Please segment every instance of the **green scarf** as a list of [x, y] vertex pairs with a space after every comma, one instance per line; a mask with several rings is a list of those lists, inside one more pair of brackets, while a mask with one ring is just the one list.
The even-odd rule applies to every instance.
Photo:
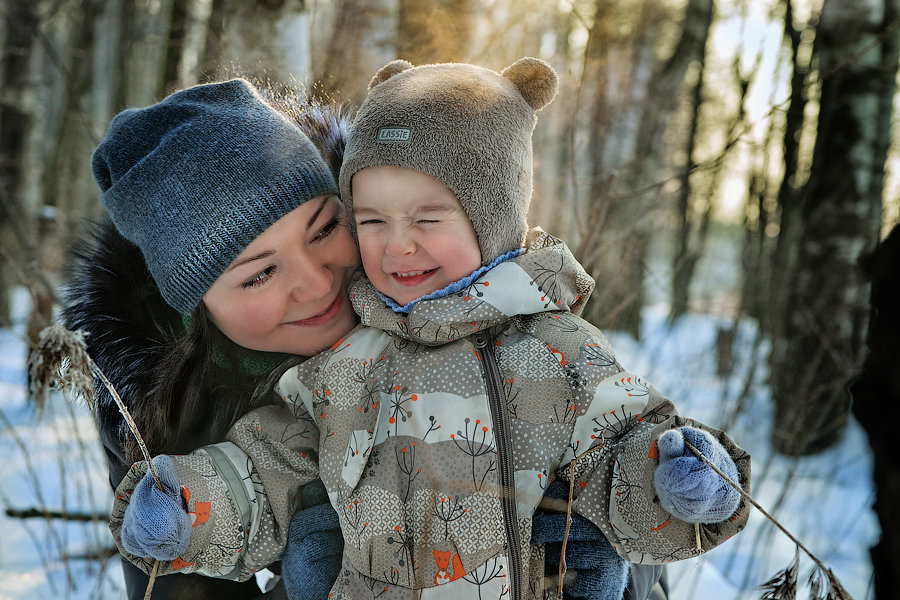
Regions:
[[[219, 332], [215, 337], [212, 359], [213, 364], [224, 369], [230, 369], [232, 365], [226, 354], [226, 350], [235, 357], [243, 374], [255, 378], [267, 376], [292, 355], [287, 353], [267, 352], [250, 349], [236, 344]], [[190, 331], [191, 319], [190, 315], [181, 314], [182, 322], [186, 331]]]

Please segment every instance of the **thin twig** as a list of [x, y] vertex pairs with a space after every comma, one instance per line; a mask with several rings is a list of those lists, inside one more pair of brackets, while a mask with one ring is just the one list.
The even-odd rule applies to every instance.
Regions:
[[746, 500], [751, 504], [786, 535], [815, 562], [817, 566], [826, 571], [829, 571], [822, 561], [815, 556], [804, 544], [791, 533], [777, 520], [764, 509], [758, 502], [742, 489], [740, 485], [734, 482], [694, 446], [685, 439], [684, 444], [688, 448], [702, 461], [720, 476]]
[[[833, 572], [798, 539], [770, 514], [760, 506], [758, 502], [754, 499], [724, 473], [694, 446], [684, 439], [685, 446], [724, 480], [789, 538], [795, 543], [796, 548], [802, 549], [816, 565], [809, 579], [811, 598], [817, 599], [852, 600], [851, 596], [845, 589]], [[779, 583], [780, 574], [763, 585], [764, 589], [769, 588]], [[778, 597], [776, 593], [770, 589], [771, 593], [767, 593], [763, 598]]]
[[142, 453], [154, 478], [158, 488], [163, 492], [163, 487], [153, 465], [149, 451], [131, 415], [124, 403], [111, 383], [99, 367], [91, 359], [90, 363], [93, 372], [101, 381], [110, 393], [116, 403], [119, 410], [135, 437]]
[[[102, 371], [90, 357], [88, 357], [93, 372], [101, 381], [110, 393], [114, 400], [120, 412], [134, 435], [143, 455], [154, 478], [156, 485], [160, 491], [164, 491], [160, 478], [156, 472], [147, 447], [130, 413], [119, 395], [112, 384]], [[153, 564], [144, 598], [144, 600], [150, 600], [152, 592], [158, 572], [160, 561], [155, 559]]]
[[574, 492], [574, 473], [577, 459], [572, 461], [570, 468], [568, 499], [566, 510], [566, 524], [563, 537], [561, 551], [558, 573], [559, 577], [557, 594], [559, 599], [563, 598], [563, 591], [564, 579], [567, 568], [565, 557], [572, 519], [571, 514]]
[[144, 596], [144, 600], [150, 600], [152, 592], [158, 572], [160, 561], [155, 559], [150, 575], [149, 573], [149, 580], [147, 588]]
[[81, 522], [108, 521], [108, 515], [96, 513], [77, 513], [32, 507], [27, 509], [21, 509], [7, 508], [5, 513], [8, 517], [20, 519], [41, 518]]
[[[164, 491], [160, 478], [156, 472], [147, 447], [130, 413], [115, 388], [102, 371], [90, 357], [88, 357], [91, 368], [94, 373], [101, 381], [107, 389], [113, 398], [120, 412], [134, 435], [143, 455], [154, 478], [156, 485], [160, 491]], [[160, 561], [155, 559], [153, 564], [144, 598], [144, 600], [150, 600], [152, 592], [158, 572]]]
[[153, 465], [149, 451], [130, 412], [113, 385], [90, 355], [85, 342], [85, 334], [82, 330], [72, 331], [57, 322], [43, 329], [40, 333], [37, 345], [29, 360], [33, 391], [39, 394], [44, 393], [47, 388], [59, 388], [72, 397], [84, 397], [91, 406], [93, 395], [93, 381], [95, 377], [101, 381], [112, 397], [128, 427], [135, 438], [159, 489], [164, 489]]
[[575, 469], [579, 460], [596, 451], [605, 449], [605, 442], [603, 436], [606, 431], [606, 427], [600, 435], [601, 444], [585, 452], [573, 460], [570, 464], [568, 499], [566, 509], [566, 525], [563, 538], [560, 559], [558, 574], [558, 598], [563, 599], [563, 587], [566, 570], [566, 564], [565, 557], [568, 538], [572, 521], [571, 515], [574, 498], [574, 491]]

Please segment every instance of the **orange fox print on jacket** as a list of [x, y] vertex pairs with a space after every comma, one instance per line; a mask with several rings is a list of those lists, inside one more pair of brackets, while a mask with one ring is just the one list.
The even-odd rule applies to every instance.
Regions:
[[[193, 527], [196, 527], [205, 523], [209, 520], [211, 507], [211, 502], [195, 502], [193, 511], [188, 511]], [[187, 486], [181, 486], [181, 494], [186, 506], [190, 507], [190, 500], [191, 496], [190, 491]]]
[[458, 553], [452, 554], [452, 574], [448, 571], [451, 561], [451, 551], [443, 551], [433, 550], [434, 557], [438, 567], [438, 570], [435, 576], [435, 585], [439, 585], [451, 582], [464, 576], [465, 571]]

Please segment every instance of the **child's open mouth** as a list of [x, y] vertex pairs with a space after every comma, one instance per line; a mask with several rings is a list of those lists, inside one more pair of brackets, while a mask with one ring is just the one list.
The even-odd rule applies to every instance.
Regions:
[[401, 285], [413, 287], [419, 285], [426, 281], [426, 280], [439, 269], [435, 268], [428, 270], [407, 271], [403, 272], [395, 272], [391, 274], [392, 278]]

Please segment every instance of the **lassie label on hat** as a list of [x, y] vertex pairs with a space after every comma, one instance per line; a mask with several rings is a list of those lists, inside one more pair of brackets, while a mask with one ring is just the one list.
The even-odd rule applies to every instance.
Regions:
[[410, 129], [406, 128], [392, 127], [383, 127], [378, 130], [376, 139], [380, 142], [401, 142], [408, 141], [410, 137]]

